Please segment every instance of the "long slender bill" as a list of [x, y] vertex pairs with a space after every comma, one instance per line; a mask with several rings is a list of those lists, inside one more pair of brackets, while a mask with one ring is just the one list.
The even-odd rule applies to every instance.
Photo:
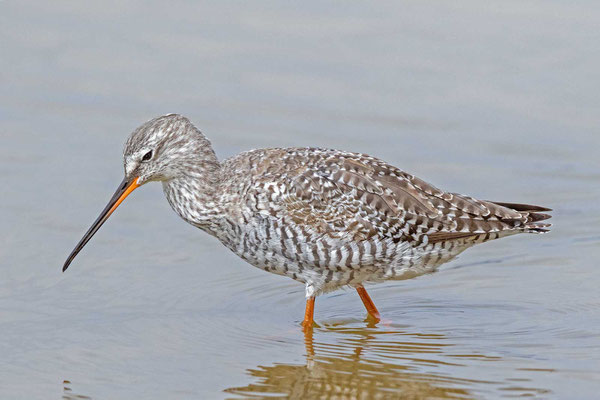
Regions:
[[125, 178], [121, 183], [107, 205], [68, 257], [62, 269], [63, 273], [67, 269], [76, 256], [98, 230], [125, 198], [134, 190], [140, 186], [138, 183], [138, 176], [131, 179]]

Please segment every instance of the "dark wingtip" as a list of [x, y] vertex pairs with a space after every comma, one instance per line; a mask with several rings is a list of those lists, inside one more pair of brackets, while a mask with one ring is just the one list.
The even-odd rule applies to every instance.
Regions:
[[552, 209], [545, 207], [534, 205], [515, 203], [500, 202], [492, 201], [492, 203], [518, 211], [525, 212], [548, 212], [553, 211]]
[[68, 263], [65, 263], [62, 268], [62, 272], [64, 273], [67, 269], [69, 265]]
[[528, 222], [536, 222], [546, 220], [552, 218], [552, 216], [548, 214], [533, 212], [534, 213], [530, 213], [528, 217], [530, 221]]

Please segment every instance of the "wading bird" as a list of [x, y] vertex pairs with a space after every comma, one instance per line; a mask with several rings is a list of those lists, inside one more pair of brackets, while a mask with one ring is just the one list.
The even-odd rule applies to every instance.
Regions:
[[124, 148], [125, 177], [108, 204], [66, 260], [63, 271], [119, 205], [134, 190], [147, 182], [160, 181], [171, 208], [187, 222], [218, 238], [224, 245], [250, 264], [269, 272], [289, 277], [305, 285], [307, 304], [302, 326], [312, 328], [315, 296], [347, 285], [356, 288], [370, 316], [379, 320], [379, 312], [363, 287], [363, 283], [406, 279], [431, 272], [472, 245], [523, 232], [544, 233], [551, 225], [539, 222], [551, 217], [543, 212], [551, 209], [532, 205], [486, 201], [443, 191], [406, 172], [368, 155], [320, 148], [276, 148], [252, 150], [222, 161], [218, 160], [208, 139], [185, 117], [174, 113], [150, 120], [139, 127], [129, 137]]

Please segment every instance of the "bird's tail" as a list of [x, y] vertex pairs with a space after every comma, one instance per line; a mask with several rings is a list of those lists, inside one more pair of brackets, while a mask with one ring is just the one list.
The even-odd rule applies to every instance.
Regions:
[[544, 207], [532, 205], [515, 203], [493, 202], [495, 204], [517, 211], [522, 215], [524, 224], [523, 228], [525, 232], [538, 233], [545, 233], [549, 231], [552, 224], [548, 223], [542, 223], [540, 222], [548, 219], [552, 217], [551, 215], [544, 213], [552, 211], [552, 209]]

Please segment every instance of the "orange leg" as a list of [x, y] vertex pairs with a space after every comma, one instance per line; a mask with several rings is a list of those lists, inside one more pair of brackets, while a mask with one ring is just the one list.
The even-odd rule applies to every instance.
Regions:
[[306, 304], [305, 315], [302, 325], [306, 331], [307, 328], [308, 329], [312, 328], [313, 324], [314, 308], [315, 301], [315, 297], [312, 297], [307, 300]]
[[311, 328], [305, 328], [303, 329], [304, 333], [304, 340], [307, 359], [307, 363], [308, 362], [313, 359], [313, 358], [315, 354], [314, 346], [313, 333], [313, 329]]
[[363, 286], [357, 286], [356, 289], [367, 310], [368, 314], [372, 316], [374, 318], [379, 321], [381, 318], [379, 312], [368, 294], [366, 290]]

